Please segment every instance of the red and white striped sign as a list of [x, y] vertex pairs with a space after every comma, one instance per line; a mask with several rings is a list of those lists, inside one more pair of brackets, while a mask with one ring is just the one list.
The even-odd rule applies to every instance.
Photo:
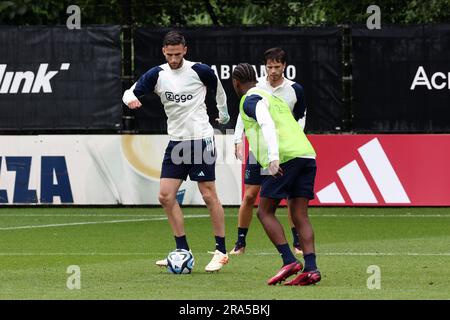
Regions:
[[343, 134], [341, 135], [307, 135], [317, 152], [317, 172], [315, 184], [315, 199], [311, 201], [309, 205], [324, 206], [450, 206], [450, 134], [380, 134], [358, 135]]
[[391, 205], [406, 206], [450, 206], [450, 135], [420, 135], [416, 134], [384, 135], [308, 135], [317, 153], [317, 173], [315, 187], [316, 199], [312, 200], [311, 205], [364, 205], [387, 206]]

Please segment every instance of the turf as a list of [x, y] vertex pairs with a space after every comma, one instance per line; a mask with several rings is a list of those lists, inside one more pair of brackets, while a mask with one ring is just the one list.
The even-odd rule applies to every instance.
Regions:
[[[320, 284], [309, 287], [266, 286], [266, 281], [281, 267], [281, 260], [255, 217], [247, 238], [247, 250], [245, 255], [232, 258], [220, 273], [206, 274], [203, 269], [212, 256], [206, 252], [214, 249], [214, 242], [207, 210], [203, 208], [185, 208], [187, 238], [195, 257], [195, 271], [189, 275], [172, 275], [154, 265], [154, 261], [165, 257], [175, 246], [168, 223], [161, 209], [137, 208], [1, 208], [0, 213], [0, 299], [191, 299], [197, 300], [218, 299], [223, 300], [260, 299], [264, 300], [277, 299], [287, 300], [298, 299], [450, 299], [450, 208], [310, 208], [310, 215], [315, 231], [318, 264], [323, 276]], [[226, 208], [227, 246], [231, 250], [236, 236], [237, 208]], [[81, 289], [69, 290], [66, 285], [69, 275], [66, 269], [71, 265], [78, 265], [81, 271]], [[381, 289], [368, 289], [367, 282], [371, 275], [366, 271], [373, 264], [381, 269]], [[286, 209], [280, 209], [277, 215], [287, 227]], [[291, 234], [287, 232], [287, 238], [291, 242]]]

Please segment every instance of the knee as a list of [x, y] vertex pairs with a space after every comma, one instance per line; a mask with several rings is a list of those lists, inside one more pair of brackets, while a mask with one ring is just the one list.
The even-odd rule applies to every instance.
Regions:
[[251, 205], [253, 206], [256, 201], [257, 195], [257, 193], [251, 192], [246, 192], [244, 196], [243, 202], [244, 201], [247, 205]]
[[214, 192], [207, 190], [209, 191], [203, 191], [202, 193], [202, 197], [206, 205], [212, 205], [219, 201], [218, 200], [218, 199]]
[[160, 192], [159, 195], [159, 201], [162, 206], [166, 206], [169, 205], [175, 201], [176, 201], [176, 197], [173, 195], [172, 195], [169, 193]]

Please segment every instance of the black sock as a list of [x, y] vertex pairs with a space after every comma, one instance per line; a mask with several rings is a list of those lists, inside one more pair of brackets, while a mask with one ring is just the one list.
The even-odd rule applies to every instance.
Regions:
[[293, 237], [293, 246], [296, 247], [300, 247], [299, 235], [298, 234], [295, 227], [292, 227], [291, 229]]
[[215, 236], [216, 246], [216, 250], [218, 250], [223, 253], [226, 254], [225, 239], [225, 237]]
[[186, 237], [185, 235], [179, 237], [175, 236], [176, 246], [177, 249], [184, 249], [189, 251], [189, 248]]
[[280, 253], [283, 260], [283, 265], [286, 265], [292, 263], [296, 261], [296, 259], [293, 254], [289, 247], [289, 244], [285, 243], [287, 244], [277, 245], [276, 246], [276, 247], [279, 252]]
[[248, 228], [240, 228], [239, 226], [238, 231], [238, 237], [237, 244], [240, 246], [246, 246], [246, 237], [248, 230]]
[[316, 261], [316, 257], [315, 253], [311, 253], [304, 255], [305, 265], [303, 272], [304, 271], [312, 271], [317, 269]]

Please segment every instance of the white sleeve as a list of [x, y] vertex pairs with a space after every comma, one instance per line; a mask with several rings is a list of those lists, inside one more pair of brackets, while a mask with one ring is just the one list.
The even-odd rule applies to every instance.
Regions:
[[239, 113], [237, 120], [235, 128], [234, 137], [234, 142], [235, 144], [242, 143], [242, 137], [244, 130], [244, 126], [241, 115]]
[[306, 121], [306, 111], [304, 116], [305, 117], [303, 117], [298, 120], [298, 124], [299, 124], [302, 130], [304, 130]]
[[257, 118], [257, 121], [260, 126], [265, 140], [268, 146], [268, 153], [269, 163], [275, 160], [279, 160], [279, 153], [277, 136], [276, 129], [275, 125], [268, 109], [268, 103], [265, 99], [261, 99], [257, 104], [255, 109], [255, 113]]
[[136, 86], [137, 82], [135, 83], [134, 83], [132, 87], [124, 92], [122, 99], [122, 101], [126, 104], [134, 100], [137, 100], [137, 98], [133, 92]]
[[216, 103], [218, 111], [221, 113], [228, 115], [228, 110], [227, 105], [226, 94], [219, 78], [217, 76], [217, 82], [216, 99]]

